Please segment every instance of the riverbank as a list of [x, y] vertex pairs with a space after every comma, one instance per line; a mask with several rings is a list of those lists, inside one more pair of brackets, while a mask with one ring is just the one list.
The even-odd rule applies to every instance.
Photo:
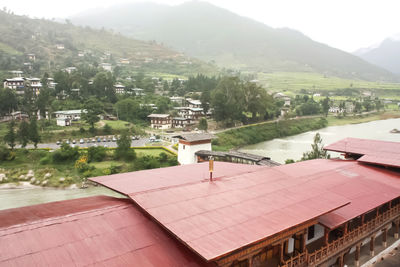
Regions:
[[383, 111], [381, 112], [376, 112], [367, 114], [357, 115], [349, 114], [351, 115], [344, 116], [338, 117], [340, 116], [328, 116], [327, 119], [328, 122], [328, 126], [338, 126], [350, 124], [356, 124], [379, 120], [383, 120], [395, 118], [400, 118], [400, 111]]
[[400, 118], [400, 111], [384, 111], [365, 114], [357, 114], [359, 115], [350, 114], [346, 116], [330, 116], [326, 117], [300, 118], [288, 120], [272, 121], [250, 125], [225, 130], [217, 133], [218, 139], [213, 141], [213, 150], [220, 151], [227, 151], [233, 149], [238, 149], [241, 147], [271, 140], [275, 138], [279, 138], [286, 137], [331, 126], [338, 126], [352, 124], [357, 124], [380, 120]]
[[227, 151], [231, 149], [258, 143], [276, 138], [284, 137], [298, 134], [309, 131], [315, 130], [326, 127], [328, 125], [328, 121], [322, 117], [318, 117], [316, 118], [301, 118], [260, 123], [255, 125], [250, 125], [225, 131], [217, 134], [218, 139], [213, 140], [213, 150], [220, 151]]

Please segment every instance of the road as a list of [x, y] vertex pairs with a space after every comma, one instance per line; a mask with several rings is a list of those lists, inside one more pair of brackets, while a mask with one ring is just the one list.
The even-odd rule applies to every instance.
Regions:
[[[117, 143], [112, 141], [110, 142], [102, 142], [104, 141], [92, 143], [87, 143], [79, 144], [79, 139], [76, 139], [77, 143], [78, 144], [70, 144], [72, 147], [72, 145], [76, 146], [81, 147], [102, 146], [113, 147], [117, 147]], [[131, 145], [133, 147], [138, 147], [143, 146], [150, 140], [147, 138], [141, 138], [138, 140], [132, 140]], [[61, 146], [54, 143], [41, 143], [36, 147], [40, 148], [44, 148], [57, 149]], [[26, 148], [34, 148], [33, 144], [28, 144]]]

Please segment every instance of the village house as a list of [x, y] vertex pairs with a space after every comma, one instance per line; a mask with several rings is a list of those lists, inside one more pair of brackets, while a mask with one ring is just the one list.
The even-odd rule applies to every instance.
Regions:
[[29, 54], [27, 54], [28, 59], [31, 61], [35, 61], [36, 59], [35, 54], [31, 53]]
[[120, 59], [120, 63], [123, 64], [130, 64], [130, 63], [129, 59], [123, 58], [124, 59]]
[[56, 49], [60, 50], [64, 50], [65, 48], [64, 44], [56, 44]]
[[172, 128], [184, 128], [188, 126], [193, 124], [193, 121], [191, 119], [183, 117], [173, 117], [172, 120]]
[[40, 94], [40, 91], [42, 87], [42, 85], [39, 78], [27, 78], [26, 81], [27, 87], [31, 89], [32, 91], [36, 96]]
[[72, 121], [76, 121], [81, 119], [81, 114], [87, 111], [83, 110], [65, 110], [63, 111], [58, 111], [54, 112], [58, 126], [70, 126]]
[[138, 88], [133, 88], [132, 91], [136, 96], [142, 96], [147, 95], [144, 93], [144, 89]]
[[187, 99], [186, 100], [186, 106], [192, 108], [201, 108], [202, 106], [201, 101], [199, 100], [194, 100], [189, 98]]
[[6, 88], [13, 89], [18, 91], [22, 91], [22, 93], [25, 86], [25, 79], [21, 77], [17, 77], [15, 78], [5, 79], [3, 82], [3, 87]]
[[68, 67], [64, 69], [68, 74], [70, 74], [78, 69], [75, 67]]
[[176, 96], [171, 96], [173, 97], [169, 97], [169, 98], [171, 102], [176, 103], [181, 106], [183, 106], [185, 102], [185, 98], [184, 97]]
[[147, 116], [150, 120], [151, 124], [151, 128], [158, 129], [167, 129], [171, 128], [171, 116], [168, 114], [151, 114]]
[[124, 94], [125, 92], [125, 86], [120, 84], [115, 84], [114, 87], [115, 93], [118, 94]]
[[112, 71], [112, 65], [109, 63], [101, 63], [101, 67], [105, 70], [108, 71]]
[[[341, 267], [345, 265], [360, 266], [376, 255], [378, 245], [383, 249], [393, 244], [398, 247], [400, 218], [400, 164], [399, 159], [400, 143], [348, 138], [325, 147], [327, 150], [345, 153], [346, 159], [318, 159], [271, 167], [223, 162], [207, 162], [91, 178], [88, 179], [122, 194], [127, 198], [97, 196], [49, 203], [0, 211], [0, 266], [30, 266], [34, 261], [37, 265], [62, 266], [82, 266], [93, 265], [116, 266], [192, 266], [247, 267], [260, 266], [277, 267], [336, 266]], [[180, 136], [181, 144], [203, 142], [210, 145], [211, 136], [197, 137], [187, 135]]]
[[28, 70], [32, 70], [32, 63], [28, 62], [24, 62], [26, 63], [23, 63], [23, 65], [26, 71], [26, 68]]
[[10, 72], [12, 75], [12, 77], [23, 77], [23, 71], [13, 70], [14, 71], [10, 71]]

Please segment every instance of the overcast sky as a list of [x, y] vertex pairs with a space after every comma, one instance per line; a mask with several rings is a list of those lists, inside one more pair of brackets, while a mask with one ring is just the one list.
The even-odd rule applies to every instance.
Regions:
[[[378, 43], [387, 37], [400, 32], [400, 18], [399, 14], [400, 6], [400, 0], [244, 0], [207, 0], [207, 1], [241, 15], [252, 18], [273, 27], [287, 27], [298, 30], [315, 40], [346, 51], [351, 52], [359, 48], [371, 46]], [[88, 9], [98, 7], [106, 7], [117, 3], [132, 2], [142, 2], [148, 0], [63, 0], [1, 0], [0, 5], [14, 11], [14, 13], [33, 17], [64, 18]], [[184, 2], [184, 0], [155, 0], [154, 2], [175, 5]]]

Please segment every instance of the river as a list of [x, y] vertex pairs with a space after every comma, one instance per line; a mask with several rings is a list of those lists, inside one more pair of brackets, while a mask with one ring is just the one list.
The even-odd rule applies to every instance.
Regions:
[[[375, 121], [365, 123], [344, 125], [342, 126], [332, 126], [320, 129], [316, 131], [312, 131], [288, 137], [275, 139], [257, 144], [246, 146], [240, 149], [240, 151], [270, 157], [271, 159], [280, 163], [284, 163], [286, 159], [290, 159], [299, 160], [302, 156], [303, 152], [311, 150], [311, 144], [316, 133], [319, 132], [322, 138], [324, 144], [330, 144], [339, 140], [349, 137], [371, 139], [400, 142], [400, 134], [394, 134], [389, 131], [395, 128], [400, 129], [400, 118], [397, 119], [391, 119]], [[331, 155], [337, 157], [337, 153]]]
[[[310, 150], [313, 139], [316, 132], [320, 132], [324, 144], [329, 144], [347, 137], [353, 137], [384, 140], [389, 141], [400, 141], [400, 134], [396, 134], [388, 133], [394, 128], [400, 129], [400, 119], [390, 119], [386, 120], [376, 121], [366, 123], [327, 127], [319, 130], [279, 139], [275, 139], [242, 148], [241, 151], [268, 156], [278, 162], [283, 163], [286, 159], [291, 158], [297, 160], [301, 158], [303, 152]], [[0, 209], [14, 208], [24, 206], [54, 201], [84, 197], [88, 196], [101, 195], [122, 196], [104, 187], [99, 186], [85, 189], [68, 189], [36, 188], [14, 189], [0, 189]]]

